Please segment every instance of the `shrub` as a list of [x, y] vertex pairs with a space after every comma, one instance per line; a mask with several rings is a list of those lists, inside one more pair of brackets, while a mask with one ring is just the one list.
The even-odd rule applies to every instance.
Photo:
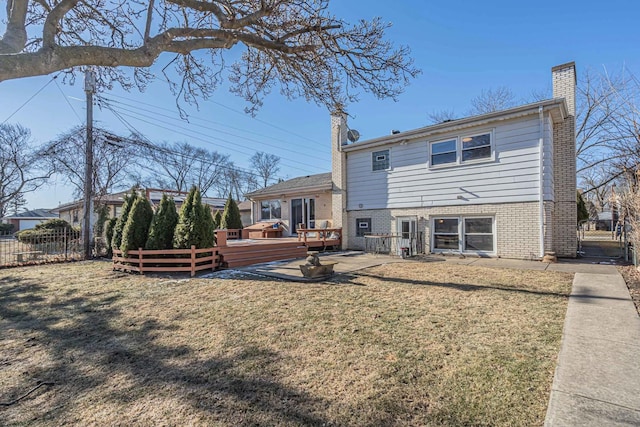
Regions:
[[2, 223], [4, 224], [0, 224], [0, 234], [8, 234], [14, 232], [14, 224], [6, 224]]
[[149, 231], [149, 235], [145, 247], [147, 249], [171, 249], [173, 246], [173, 240], [176, 226], [178, 222], [178, 215], [176, 208], [175, 201], [166, 195], [163, 195], [158, 208], [153, 217]]
[[128, 215], [135, 200], [139, 197], [133, 188], [130, 195], [125, 195], [123, 204], [122, 208], [122, 212], [115, 225], [113, 234], [112, 243], [112, 248], [119, 249], [121, 245], [122, 241], [122, 237], [124, 228], [128, 219]]
[[200, 190], [194, 186], [189, 193], [182, 206], [180, 211], [178, 223], [176, 227], [174, 238], [174, 247], [180, 249], [186, 249], [194, 245], [198, 248], [208, 248], [213, 246], [214, 242], [214, 236], [213, 221], [209, 208], [202, 205]]
[[220, 224], [220, 228], [225, 229], [242, 229], [243, 227], [239, 210], [238, 206], [232, 197], [230, 193], [225, 205], [224, 211], [222, 217]]
[[214, 230], [220, 229], [220, 226], [222, 218], [222, 211], [219, 210], [218, 209], [213, 217], [213, 220]]
[[141, 248], [144, 248], [149, 234], [149, 229], [153, 215], [153, 211], [149, 201], [144, 197], [136, 197], [129, 212], [127, 221], [122, 232], [122, 239], [120, 248], [126, 258], [129, 250]]
[[116, 224], [118, 220], [119, 219], [115, 217], [110, 219], [106, 222], [105, 230], [105, 234], [107, 247], [107, 256], [110, 257], [113, 255], [112, 250], [112, 242], [114, 233], [114, 229]]
[[80, 235], [80, 231], [72, 227], [67, 221], [60, 219], [52, 219], [36, 225], [34, 229], [23, 230], [17, 233], [17, 237], [20, 242], [30, 244], [35, 244], [53, 242], [59, 242], [68, 239], [77, 239]]

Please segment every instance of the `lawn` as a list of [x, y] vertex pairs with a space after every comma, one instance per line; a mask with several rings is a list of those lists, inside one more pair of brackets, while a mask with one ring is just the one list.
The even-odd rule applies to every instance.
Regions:
[[0, 407], [0, 418], [5, 425], [210, 425], [233, 426], [274, 425], [346, 426], [501, 425], [542, 425], [556, 362], [572, 275], [562, 273], [493, 269], [437, 263], [402, 263], [371, 268], [326, 284], [299, 284], [225, 272], [205, 278], [143, 277], [112, 272], [105, 262], [83, 262], [2, 270], [0, 277], [0, 401], [7, 403], [25, 394], [41, 382], [49, 382], [15, 404]]

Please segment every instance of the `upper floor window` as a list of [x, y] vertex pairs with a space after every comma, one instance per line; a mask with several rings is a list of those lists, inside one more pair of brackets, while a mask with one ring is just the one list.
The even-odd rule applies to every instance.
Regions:
[[457, 142], [454, 138], [453, 140], [451, 140], [433, 143], [431, 145], [431, 165], [434, 166], [442, 164], [452, 163], [456, 163], [457, 159]]
[[462, 162], [473, 160], [487, 158], [491, 158], [491, 139], [489, 133], [481, 134], [480, 135], [468, 136], [462, 138]]
[[375, 171], [381, 170], [385, 170], [389, 169], [389, 151], [387, 148], [386, 150], [378, 151], [372, 153], [372, 170]]
[[492, 132], [486, 132], [486, 133], [466, 135], [442, 141], [430, 142], [430, 167], [442, 165], [453, 165], [485, 159], [490, 159], [492, 156]]

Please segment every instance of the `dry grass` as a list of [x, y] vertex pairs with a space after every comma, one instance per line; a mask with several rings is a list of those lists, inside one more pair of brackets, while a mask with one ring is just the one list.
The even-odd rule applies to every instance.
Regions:
[[640, 271], [638, 271], [638, 268], [632, 265], [626, 266], [619, 266], [618, 269], [624, 278], [630, 293], [631, 298], [634, 303], [639, 315], [640, 315]]
[[52, 381], [56, 385], [43, 387], [15, 405], [0, 408], [0, 417], [6, 425], [353, 425], [542, 425], [558, 351], [571, 276], [567, 274], [443, 265], [438, 263], [395, 264], [369, 269], [330, 284], [297, 284], [239, 275], [191, 279], [151, 278], [111, 272], [107, 263], [93, 262], [3, 270], [0, 280], [0, 307], [2, 343], [0, 351], [0, 401], [11, 401], [41, 381]]

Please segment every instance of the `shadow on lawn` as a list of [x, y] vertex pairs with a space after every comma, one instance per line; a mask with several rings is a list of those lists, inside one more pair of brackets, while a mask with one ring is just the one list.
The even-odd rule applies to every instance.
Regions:
[[[82, 406], [103, 402], [102, 408], [120, 404], [133, 405], [138, 398], [153, 402], [158, 398], [190, 405], [193, 409], [191, 415], [200, 416], [210, 422], [219, 422], [231, 425], [269, 425], [280, 424], [325, 425], [329, 423], [313, 412], [328, 405], [303, 392], [286, 386], [278, 380], [278, 353], [255, 347], [243, 347], [234, 356], [217, 358], [200, 358], [197, 350], [184, 346], [162, 345], [157, 338], [160, 332], [179, 329], [177, 325], [163, 324], [151, 318], [139, 324], [122, 325], [122, 313], [117, 309], [118, 295], [78, 296], [76, 291], [51, 299], [46, 286], [16, 279], [4, 278], [0, 280], [0, 317], [12, 339], [25, 342], [9, 350], [5, 347], [0, 354], [10, 363], [35, 357], [31, 346], [46, 351], [46, 359], [40, 364], [32, 363], [33, 368], [21, 373], [15, 389], [0, 390], [0, 400], [12, 400], [40, 381], [52, 381], [55, 385], [46, 394], [46, 404], [31, 408], [31, 420], [20, 419], [22, 407], [31, 397], [2, 411], [17, 423], [43, 420], [54, 425], [68, 419], [68, 415], [83, 398]], [[146, 410], [156, 411], [156, 418], [134, 413], [138, 422], [168, 422], [162, 415], [162, 408], [150, 408]], [[123, 378], [122, 385], [98, 389], [114, 378]], [[126, 418], [114, 418], [114, 422], [126, 422]], [[89, 392], [93, 394], [87, 402]]]
[[568, 298], [569, 292], [554, 292], [518, 287], [509, 287], [496, 284], [478, 285], [447, 282], [437, 282], [422, 280], [407, 279], [396, 277], [388, 277], [367, 273], [361, 271], [349, 276], [345, 275], [341, 277], [339, 283], [344, 284], [356, 284], [353, 279], [359, 277], [368, 277], [377, 279], [383, 281], [395, 283], [401, 283], [410, 285], [423, 286], [443, 287], [463, 291], [480, 291], [497, 290], [520, 293]]

